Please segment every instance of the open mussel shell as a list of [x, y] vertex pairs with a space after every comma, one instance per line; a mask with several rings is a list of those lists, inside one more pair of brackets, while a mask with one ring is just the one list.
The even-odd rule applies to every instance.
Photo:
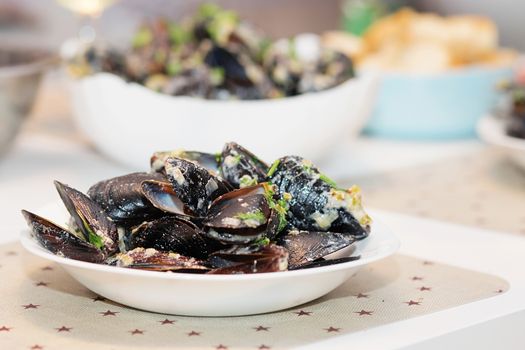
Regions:
[[33, 234], [41, 245], [51, 252], [57, 255], [72, 259], [96, 263], [100, 263], [104, 261], [105, 255], [102, 251], [94, 246], [61, 227], [46, 219], [30, 212], [22, 210], [22, 213], [26, 220]]
[[268, 171], [268, 165], [261, 161], [253, 154], [246, 149], [234, 142], [225, 143], [221, 156], [220, 171], [223, 178], [229, 183], [236, 188], [241, 188], [251, 186], [266, 180], [266, 175]]
[[97, 247], [100, 248], [108, 255], [115, 253], [118, 249], [118, 235], [117, 228], [114, 222], [109, 218], [100, 205], [82, 193], [55, 180], [55, 186], [66, 208], [70, 214], [74, 223], [74, 228], [80, 230], [86, 240]]
[[149, 222], [144, 223], [133, 229], [128, 241], [129, 249], [133, 249], [137, 247], [152, 248], [161, 251], [169, 251], [176, 252], [185, 256], [201, 259], [206, 259], [209, 254], [222, 248], [223, 245], [203, 235], [202, 231], [198, 227], [192, 223], [172, 216], [168, 216]]
[[206, 169], [211, 173], [215, 175], [218, 173], [219, 169], [218, 167], [217, 156], [213, 154], [195, 151], [177, 150], [173, 150], [171, 151], [165, 151], [155, 152], [150, 159], [150, 163], [152, 171], [157, 172], [165, 173], [165, 163], [168, 158], [179, 158], [194, 162], [195, 163]]
[[256, 273], [275, 272], [287, 270], [288, 265], [288, 252], [282, 247], [272, 244], [267, 245], [257, 245], [234, 247], [213, 253], [208, 260], [208, 264], [214, 268], [208, 273], [213, 274], [237, 274]]
[[[300, 230], [313, 231], [332, 231], [363, 238], [367, 236], [369, 229], [368, 225], [369, 219], [362, 209], [359, 200], [346, 191], [335, 188], [335, 184], [325, 176], [309, 161], [297, 156], [286, 156], [276, 161], [269, 172], [269, 180], [276, 185], [281, 196], [286, 193], [290, 196], [289, 207], [287, 218], [290, 225]], [[354, 213], [360, 214], [362, 223], [355, 217]]]
[[179, 216], [186, 217], [195, 217], [196, 214], [180, 200], [171, 183], [164, 181], [149, 180], [142, 182], [141, 187], [142, 193], [154, 207], [165, 212]]
[[[210, 237], [226, 243], [239, 244], [244, 244], [249, 243], [261, 238], [266, 237], [272, 212], [265, 194], [265, 190], [263, 184], [232, 191], [221, 196], [212, 203], [206, 217], [203, 221], [203, 225], [208, 228], [207, 233]], [[276, 228], [274, 224], [270, 228]]]
[[278, 239], [278, 244], [287, 249], [289, 256], [289, 269], [295, 269], [306, 264], [317, 260], [351, 245], [356, 239], [350, 236], [339, 233], [333, 232], [323, 232], [299, 231], [293, 230]]
[[113, 221], [119, 225], [129, 227], [141, 223], [146, 220], [157, 218], [163, 215], [163, 211], [155, 208], [143, 194], [141, 186], [142, 182], [149, 180], [164, 181], [167, 179], [161, 173], [149, 173], [137, 172], [101, 181], [92, 186], [88, 191], [89, 197], [99, 204]]
[[168, 158], [165, 162], [165, 170], [167, 176], [179, 198], [187, 207], [198, 215], [202, 217], [206, 216], [209, 206], [214, 199], [228, 192], [232, 188], [221, 179], [211, 173], [203, 167], [190, 161], [180, 158]]
[[204, 273], [210, 270], [209, 268], [203, 265], [202, 262], [194, 258], [184, 256], [177, 253], [160, 251], [152, 248], [147, 248], [139, 247], [125, 253], [118, 254], [110, 258], [107, 263], [114, 266], [138, 269], [154, 271], [167, 271], [193, 273]]

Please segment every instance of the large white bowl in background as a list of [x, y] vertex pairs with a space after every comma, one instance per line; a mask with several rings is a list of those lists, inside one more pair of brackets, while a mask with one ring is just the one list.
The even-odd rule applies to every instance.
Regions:
[[[28, 251], [44, 259], [58, 263], [75, 279], [93, 292], [116, 302], [143, 310], [171, 314], [199, 316], [230, 316], [256, 314], [275, 311], [296, 306], [325, 295], [345, 282], [361, 267], [367, 264], [384, 258], [394, 253], [399, 247], [399, 240], [384, 226], [374, 221], [370, 237], [356, 243], [352, 255], [361, 255], [359, 260], [322, 267], [301, 270], [267, 273], [239, 275], [207, 275], [145, 271], [84, 262], [58, 256], [49, 252], [37, 243], [28, 230], [22, 231], [21, 242]], [[54, 203], [38, 212], [57, 222], [66, 222], [67, 216], [59, 203]]]
[[373, 103], [377, 79], [373, 74], [351, 79], [336, 87], [320, 92], [272, 100], [232, 101], [220, 101], [160, 94], [135, 83], [129, 83], [117, 76], [105, 72], [73, 81], [71, 87], [73, 111], [80, 128], [101, 152], [118, 161], [137, 168], [147, 168], [150, 155], [156, 150], [185, 149], [212, 152], [220, 151], [225, 142], [235, 141], [243, 145], [267, 162], [287, 154], [296, 154], [317, 161], [340, 141], [357, 135], [365, 124]]
[[478, 134], [482, 140], [491, 145], [496, 147], [504, 152], [516, 164], [525, 170], [525, 139], [509, 136], [506, 131], [504, 120], [491, 116], [487, 116], [480, 120], [477, 126], [477, 130]]

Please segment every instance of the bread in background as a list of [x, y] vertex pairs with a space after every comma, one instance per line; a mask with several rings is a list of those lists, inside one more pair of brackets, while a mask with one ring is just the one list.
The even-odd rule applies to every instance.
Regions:
[[516, 59], [517, 55], [513, 50], [498, 50], [498, 36], [497, 27], [489, 18], [471, 15], [443, 17], [430, 13], [418, 13], [408, 8], [404, 8], [375, 22], [361, 38], [342, 32], [329, 32], [323, 38], [323, 43], [331, 48], [338, 49], [353, 58], [359, 69], [378, 69], [392, 71], [427, 72], [438, 72], [458, 67], [475, 64], [506, 65], [510, 64]]

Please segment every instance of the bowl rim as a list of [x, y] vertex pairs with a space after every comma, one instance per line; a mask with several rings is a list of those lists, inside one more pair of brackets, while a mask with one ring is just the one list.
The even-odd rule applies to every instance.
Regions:
[[43, 71], [46, 68], [54, 65], [60, 63], [60, 58], [57, 54], [50, 50], [38, 48], [31, 48], [13, 45], [7, 45], [2, 47], [2, 51], [9, 51], [22, 53], [31, 53], [39, 55], [35, 58], [27, 62], [18, 63], [2, 66], [0, 66], [0, 78], [18, 76], [28, 75]]
[[476, 129], [479, 136], [486, 143], [512, 150], [525, 152], [525, 140], [517, 137], [511, 136], [506, 133], [504, 120], [493, 115], [489, 114], [480, 119], [477, 124]]
[[142, 90], [143, 92], [159, 98], [169, 99], [173, 101], [192, 101], [218, 105], [251, 105], [275, 103], [287, 103], [290, 101], [299, 101], [313, 97], [319, 98], [330, 95], [349, 88], [357, 83], [362, 83], [369, 80], [372, 81], [377, 78], [377, 74], [373, 73], [359, 74], [357, 73], [352, 77], [336, 85], [324, 90], [313, 92], [308, 92], [292, 96], [287, 96], [279, 98], [253, 99], [228, 99], [224, 100], [216, 99], [208, 99], [200, 97], [181, 95], [171, 95], [156, 91], [136, 82], [128, 81], [119, 75], [107, 72], [97, 72], [97, 73], [78, 78], [69, 76], [76, 83], [84, 83], [98, 79], [105, 78], [110, 78], [124, 86]]
[[361, 73], [364, 74], [370, 74], [373, 72], [384, 78], [390, 78], [423, 79], [447, 78], [456, 77], [460, 77], [467, 74], [505, 71], [510, 70], [515, 70], [521, 58], [520, 58], [519, 54], [513, 61], [499, 64], [475, 63], [457, 67], [451, 67], [443, 71], [425, 72], [414, 72], [398, 70], [362, 69], [357, 68], [357, 74]]
[[[356, 254], [366, 253], [361, 258], [356, 260], [332, 265], [299, 270], [246, 274], [234, 274], [216, 275], [162, 272], [156, 271], [150, 271], [92, 263], [63, 257], [54, 254], [48, 251], [37, 242], [28, 229], [21, 230], [20, 241], [23, 247], [31, 253], [42, 258], [58, 263], [59, 265], [87, 270], [93, 272], [110, 273], [140, 278], [149, 278], [167, 280], [178, 280], [208, 282], [215, 281], [249, 281], [288, 278], [345, 270], [355, 267], [364, 265], [387, 257], [395, 253], [400, 248], [400, 241], [389, 229], [380, 222], [375, 220], [372, 231], [370, 236], [361, 241], [356, 242], [358, 251], [361, 245], [364, 251]], [[366, 247], [371, 239], [377, 240], [378, 247], [367, 252]]]

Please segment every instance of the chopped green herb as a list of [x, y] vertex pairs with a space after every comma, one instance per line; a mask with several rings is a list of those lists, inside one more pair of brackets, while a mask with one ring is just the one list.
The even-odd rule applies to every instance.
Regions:
[[88, 233], [88, 239], [89, 243], [90, 243], [99, 249], [101, 249], [104, 245], [102, 238], [95, 233], [84, 218], [80, 215], [78, 216], [82, 219], [82, 224], [87, 231]]
[[249, 175], [243, 175], [240, 179], [239, 181], [240, 187], [241, 188], [252, 186], [256, 185], [258, 183], [257, 178], [253, 178]]
[[153, 39], [153, 35], [151, 31], [147, 28], [141, 28], [135, 35], [132, 41], [132, 45], [134, 48], [138, 48], [143, 47], [149, 44]]
[[221, 85], [224, 81], [225, 77], [225, 73], [223, 68], [221, 67], [215, 67], [210, 70], [210, 78], [212, 85], [216, 86]]
[[267, 245], [270, 243], [270, 239], [266, 237], [262, 238], [261, 238], [255, 241], [254, 244], [262, 246]]
[[221, 8], [217, 5], [213, 3], [203, 3], [198, 9], [198, 16], [204, 19], [206, 18], [210, 18], [214, 16], [221, 11]]
[[244, 221], [253, 220], [261, 224], [262, 224], [266, 222], [266, 218], [261, 210], [256, 210], [256, 211], [245, 213], [239, 213], [234, 217]]
[[167, 73], [172, 76], [175, 75], [179, 74], [182, 70], [182, 64], [181, 66], [180, 62], [174, 61], [176, 62], [172, 61], [168, 63], [166, 69]]
[[331, 179], [324, 174], [321, 173], [319, 177], [320, 179], [329, 185], [334, 188], [337, 188], [337, 184]]
[[220, 152], [216, 152], [214, 156], [215, 156], [215, 159], [218, 165], [219, 164], [222, 162], [222, 154]]
[[280, 163], [280, 159], [278, 159], [274, 161], [267, 174], [267, 177], [271, 177], [275, 172]]
[[190, 41], [192, 38], [191, 32], [185, 29], [181, 26], [174, 23], [171, 23], [168, 29], [170, 41], [175, 45], [179, 45], [184, 44]]

